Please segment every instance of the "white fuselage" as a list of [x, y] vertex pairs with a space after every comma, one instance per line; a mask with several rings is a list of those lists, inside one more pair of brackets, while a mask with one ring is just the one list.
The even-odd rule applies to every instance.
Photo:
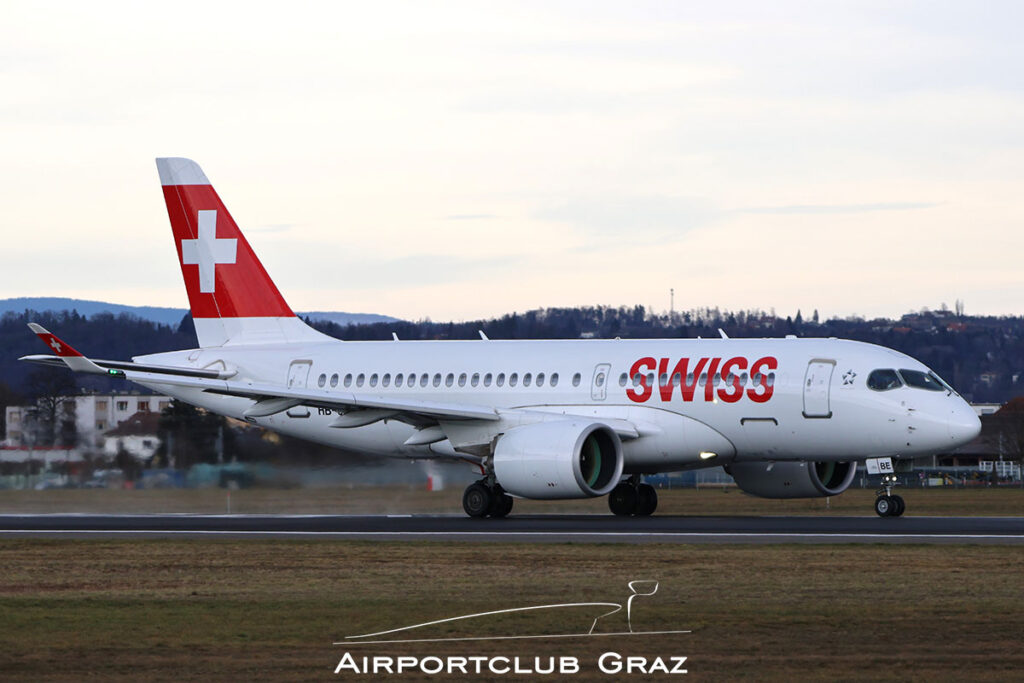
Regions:
[[[361, 453], [416, 458], [476, 453], [504, 429], [565, 414], [628, 423], [634, 431], [623, 438], [625, 471], [651, 473], [721, 465], [748, 460], [852, 460], [888, 456], [908, 457], [951, 449], [973, 438], [979, 422], [970, 406], [954, 392], [902, 386], [881, 391], [868, 388], [865, 382], [874, 369], [929, 371], [923, 364], [891, 349], [840, 339], [759, 339], [374, 342], [329, 342], [215, 347], [135, 358], [136, 362], [236, 371], [233, 381], [274, 384], [333, 392], [494, 407], [502, 420], [484, 425], [454, 420], [442, 423], [447, 439], [428, 445], [404, 445], [423, 425], [387, 418], [360, 427], [338, 427], [339, 412], [303, 407], [248, 421], [275, 431]], [[255, 401], [160, 384], [148, 386], [224, 415], [241, 419]]]

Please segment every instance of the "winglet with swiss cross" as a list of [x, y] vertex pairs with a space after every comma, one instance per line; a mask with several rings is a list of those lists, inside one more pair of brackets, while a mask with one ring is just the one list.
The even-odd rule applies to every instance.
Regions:
[[39, 324], [33, 323], [28, 323], [29, 328], [51, 349], [55, 352], [56, 356], [68, 366], [70, 370], [103, 374], [108, 374], [105, 370], [84, 356], [68, 344], [51, 333]]

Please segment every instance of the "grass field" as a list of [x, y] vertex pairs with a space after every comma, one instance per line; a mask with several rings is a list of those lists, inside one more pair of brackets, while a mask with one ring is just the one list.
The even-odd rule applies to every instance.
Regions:
[[[396, 486], [375, 488], [249, 489], [228, 493], [225, 489], [92, 490], [0, 491], [0, 513], [94, 512], [99, 513], [223, 513], [229, 509], [233, 513], [352, 514], [440, 513], [461, 513], [461, 486], [437, 492]], [[659, 491], [659, 514], [696, 515], [871, 515], [874, 492], [869, 489], [851, 489], [841, 495], [827, 499], [767, 500], [746, 495], [734, 488], [726, 489], [679, 489]], [[898, 490], [907, 500], [907, 516], [1024, 516], [1024, 490], [1017, 488], [984, 488], [972, 489], [932, 488]], [[546, 502], [517, 500], [513, 514], [552, 512], [577, 512], [608, 513], [606, 498]]]
[[[690, 678], [701, 680], [1019, 680], [1024, 661], [1019, 639], [1024, 630], [1024, 553], [1015, 546], [763, 546], [454, 544], [275, 541], [89, 541], [0, 539], [0, 677], [4, 680], [325, 680], [343, 655], [431, 655], [578, 656], [583, 672], [572, 680], [615, 680], [596, 671], [597, 657], [608, 649], [635, 656], [687, 655]], [[658, 579], [659, 592], [634, 604], [633, 625], [636, 630], [693, 630], [687, 635], [432, 644], [332, 646], [332, 642], [349, 635], [475, 612], [557, 602], [624, 601], [628, 580]], [[548, 633], [586, 630], [590, 621], [550, 612], [528, 624], [508, 616], [487, 620], [492, 633], [522, 633], [527, 627]], [[621, 613], [602, 623], [602, 630], [628, 629]], [[441, 632], [449, 636], [473, 635], [458, 625]]]

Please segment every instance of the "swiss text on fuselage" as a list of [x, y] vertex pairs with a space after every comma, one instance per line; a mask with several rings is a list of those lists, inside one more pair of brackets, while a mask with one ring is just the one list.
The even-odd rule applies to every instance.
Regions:
[[[645, 357], [637, 360], [632, 364], [629, 375], [635, 385], [625, 393], [630, 400], [640, 403], [656, 398], [663, 402], [704, 400], [709, 402], [719, 400], [728, 403], [734, 403], [746, 398], [757, 403], [764, 403], [771, 399], [775, 384], [768, 376], [779, 367], [776, 357], [766, 356], [750, 362], [747, 358], [738, 356], [726, 359], [718, 357], [693, 359], [689, 358], [677, 359]], [[751, 386], [744, 387], [743, 375], [750, 374]]]

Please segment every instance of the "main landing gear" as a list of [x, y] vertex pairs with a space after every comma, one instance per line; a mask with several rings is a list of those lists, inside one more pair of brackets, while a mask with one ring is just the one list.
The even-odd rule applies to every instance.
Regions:
[[884, 475], [881, 483], [881, 487], [876, 493], [877, 497], [874, 504], [875, 512], [881, 517], [897, 517], [902, 516], [906, 508], [905, 502], [901, 496], [892, 494], [892, 490], [898, 483], [897, 479], [895, 475]]
[[464, 493], [463, 500], [463, 506], [466, 513], [471, 517], [486, 517], [501, 518], [506, 516], [512, 511], [514, 499], [510, 496], [496, 483], [490, 483], [486, 477], [468, 486]]
[[620, 516], [649, 516], [656, 510], [658, 501], [656, 491], [651, 485], [641, 483], [639, 475], [633, 475], [626, 480], [618, 484], [611, 492], [608, 497], [608, 502], [611, 512]]

